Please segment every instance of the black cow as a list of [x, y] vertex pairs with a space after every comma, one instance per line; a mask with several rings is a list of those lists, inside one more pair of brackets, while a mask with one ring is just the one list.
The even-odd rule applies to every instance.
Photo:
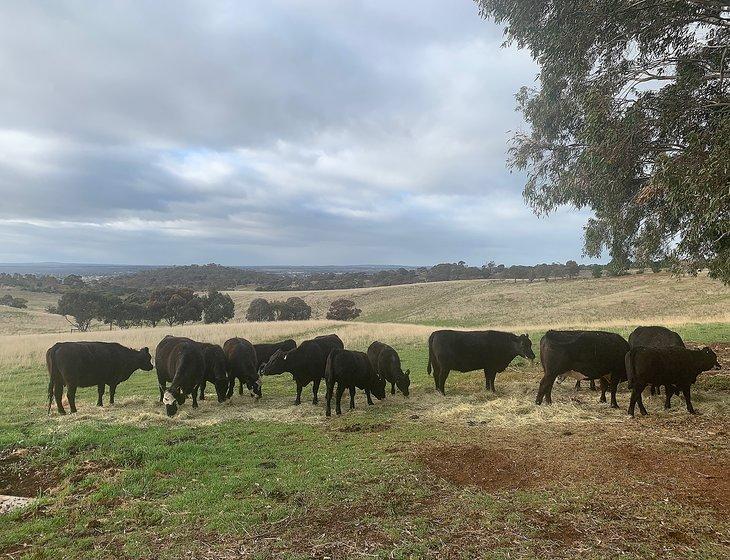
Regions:
[[322, 347], [329, 350], [336, 349], [344, 349], [344, 343], [337, 334], [329, 334], [327, 335], [320, 335], [315, 337], [314, 340], [318, 342]]
[[518, 336], [512, 333], [496, 331], [466, 331], [440, 330], [430, 334], [428, 345], [429, 352], [428, 363], [428, 371], [430, 375], [433, 367], [434, 383], [438, 391], [445, 395], [445, 382], [451, 370], [466, 372], [480, 369], [484, 370], [486, 389], [495, 392], [494, 381], [497, 373], [504, 371], [514, 358], [519, 355], [531, 360], [535, 358], [530, 340], [527, 334]]
[[326, 362], [330, 349], [316, 340], [305, 340], [297, 347], [288, 351], [277, 350], [268, 362], [261, 367], [260, 373], [264, 375], [275, 375], [290, 371], [296, 383], [297, 392], [294, 404], [300, 405], [302, 388], [312, 382], [313, 399], [312, 404], [317, 404], [319, 386], [324, 373]]
[[375, 340], [368, 348], [367, 353], [369, 359], [376, 373], [391, 384], [391, 394], [395, 394], [396, 385], [406, 398], [409, 394], [410, 377], [409, 379], [410, 370], [403, 371], [398, 353], [390, 346]]
[[[646, 416], [647, 412], [642, 401], [642, 392], [646, 385], [652, 383], [656, 385], [675, 386], [681, 389], [685, 397], [688, 412], [696, 414], [691, 402], [690, 387], [695, 382], [699, 374], [710, 369], [721, 369], [717, 356], [710, 348], [706, 347], [700, 350], [692, 350], [674, 347], [666, 348], [652, 348], [639, 346], [631, 349], [625, 356], [625, 365], [629, 381], [632, 386], [632, 393], [628, 413], [633, 417], [635, 406], [638, 403], [641, 414]], [[667, 389], [666, 394], [665, 408], [669, 408], [673, 391]]]
[[258, 372], [258, 361], [255, 347], [248, 340], [241, 338], [231, 338], [225, 342], [223, 348], [226, 356], [229, 381], [227, 395], [229, 399], [233, 394], [236, 379], [239, 379], [239, 394], [243, 395], [243, 389], [244, 383], [248, 389], [251, 395], [257, 398], [261, 397], [262, 378]]
[[97, 342], [62, 342], [54, 345], [46, 351], [46, 363], [49, 375], [48, 398], [49, 398], [48, 409], [49, 414], [54, 395], [59, 414], [66, 414], [62, 403], [63, 387], [67, 385], [67, 394], [69, 406], [72, 413], [76, 413], [75, 396], [77, 387], [97, 386], [98, 390], [97, 406], [103, 406], [103, 397], [106, 384], [110, 390], [110, 404], [114, 404], [114, 398], [117, 385], [126, 380], [138, 369], [149, 371], [153, 369], [151, 358], [148, 348], [136, 350], [125, 347], [117, 343]]
[[[192, 408], [198, 408], [197, 392], [205, 379], [205, 358], [201, 344], [187, 338], [168, 335], [157, 345], [155, 359], [160, 395], [160, 402], [165, 404], [167, 415], [172, 416], [177, 412], [178, 406], [184, 403], [188, 395], [192, 396]], [[172, 382], [168, 389], [166, 385], [168, 381]]]
[[[679, 334], [663, 326], [639, 326], [630, 335], [628, 339], [630, 348], [641, 346], [657, 348], [677, 347], [681, 348], [685, 348], [684, 342]], [[649, 387], [652, 395], [660, 393], [660, 387], [653, 384]], [[665, 387], [665, 391], [670, 391], [674, 390], [676, 394], [680, 394], [676, 388], [669, 388]]]
[[365, 390], [368, 404], [372, 405], [371, 393], [381, 400], [385, 397], [385, 380], [376, 373], [367, 355], [362, 352], [338, 349], [333, 349], [328, 356], [325, 370], [326, 392], [326, 416], [331, 416], [331, 402], [335, 384], [337, 385], [336, 404], [336, 413], [341, 415], [341, 398], [345, 388], [349, 388], [350, 398], [350, 410], [355, 408], [355, 395], [356, 387]]
[[[611, 391], [611, 408], [618, 408], [615, 395], [619, 382], [626, 380], [624, 358], [629, 349], [627, 341], [618, 334], [601, 331], [558, 331], [550, 330], [542, 338], [540, 342], [541, 361], [544, 373], [541, 380], [535, 404], [542, 404], [543, 398], [551, 405], [551, 393], [555, 378], [570, 371], [579, 372], [589, 379], [597, 379], [610, 376], [608, 386]], [[605, 402], [606, 380], [601, 383], [602, 392], [600, 402]]]
[[291, 339], [287, 339], [276, 343], [265, 343], [255, 344], [254, 348], [256, 352], [257, 362], [256, 367], [257, 371], [265, 364], [266, 364], [277, 350], [287, 351], [296, 348], [297, 345], [295, 341]]
[[212, 382], [215, 388], [218, 402], [222, 402], [226, 400], [229, 381], [228, 379], [226, 355], [220, 345], [201, 342], [199, 344], [203, 353], [205, 364], [205, 374], [199, 390], [199, 400], [205, 400], [204, 390], [205, 392], [206, 382]]

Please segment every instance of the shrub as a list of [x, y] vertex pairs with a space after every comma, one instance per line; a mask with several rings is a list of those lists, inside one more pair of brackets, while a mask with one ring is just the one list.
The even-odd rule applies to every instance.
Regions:
[[263, 298], [255, 298], [250, 304], [246, 314], [246, 320], [254, 322], [271, 321], [275, 319], [274, 314], [274, 310], [269, 302]]
[[218, 323], [225, 323], [234, 317], [235, 311], [235, 305], [230, 295], [214, 290], [210, 290], [207, 296], [203, 298], [203, 320], [205, 324]]
[[593, 265], [591, 268], [591, 273], [593, 278], [601, 278], [603, 273], [603, 267], [600, 265]]

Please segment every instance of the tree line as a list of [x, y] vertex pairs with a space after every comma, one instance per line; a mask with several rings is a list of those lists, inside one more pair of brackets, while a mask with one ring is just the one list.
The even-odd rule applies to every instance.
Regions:
[[93, 321], [99, 321], [111, 327], [126, 328], [142, 326], [154, 327], [163, 322], [171, 326], [188, 322], [223, 323], [233, 318], [235, 310], [234, 302], [229, 295], [212, 290], [202, 297], [188, 288], [167, 288], [148, 292], [136, 292], [125, 297], [118, 296], [91, 289], [76, 289], [65, 292], [60, 298], [57, 305], [48, 307], [47, 312], [64, 316], [73, 328], [83, 332], [89, 329]]

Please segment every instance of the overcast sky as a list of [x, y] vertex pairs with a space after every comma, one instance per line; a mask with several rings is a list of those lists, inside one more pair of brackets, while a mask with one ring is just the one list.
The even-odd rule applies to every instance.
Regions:
[[218, 262], [224, 264], [431, 264], [444, 261], [528, 263], [579, 258], [586, 215], [567, 211], [540, 220], [524, 205], [521, 195], [524, 177], [508, 172], [505, 163], [509, 132], [525, 127], [515, 110], [514, 92], [534, 82], [538, 69], [525, 52], [501, 48], [501, 28], [479, 18], [472, 0], [397, 1], [271, 0], [264, 2], [80, 2], [5, 1], [0, 6], [0, 262], [48, 261], [159, 264]]

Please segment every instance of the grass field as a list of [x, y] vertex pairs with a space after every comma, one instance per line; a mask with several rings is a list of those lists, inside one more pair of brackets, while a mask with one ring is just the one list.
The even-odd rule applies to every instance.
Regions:
[[[689, 306], [674, 316], [673, 325], [688, 342], [711, 344], [719, 353], [725, 369], [701, 376], [692, 399], [701, 415], [687, 415], [682, 397], [676, 397], [671, 411], [662, 410], [662, 398], [645, 398], [650, 416], [632, 419], [625, 414], [629, 399], [624, 385], [618, 395], [620, 411], [605, 407], [591, 391], [574, 392], [570, 379], [555, 387], [552, 407], [534, 405], [540, 365], [518, 358], [497, 379], [497, 395], [487, 394], [481, 372], [450, 374], [446, 398], [436, 393], [426, 370], [426, 340], [432, 326], [383, 322], [340, 323], [320, 320], [296, 323], [204, 325], [79, 334], [0, 336], [0, 492], [40, 496], [29, 508], [0, 516], [0, 553], [10, 558], [497, 558], [728, 558], [730, 550], [730, 323], [720, 320], [723, 294], [717, 291], [714, 316], [702, 302], [694, 321], [680, 320], [695, 315]], [[172, 420], [158, 404], [155, 372], [139, 372], [118, 388], [116, 405], [97, 409], [95, 389], [79, 389], [76, 416], [46, 415], [47, 376], [42, 354], [55, 340], [98, 339], [152, 347], [169, 331], [216, 343], [236, 334], [257, 342], [292, 336], [298, 340], [327, 332], [338, 332], [349, 348], [364, 349], [374, 338], [393, 344], [412, 373], [411, 397], [391, 396], [369, 408], [359, 392], [355, 410], [326, 420], [322, 406], [311, 406], [308, 387], [300, 407], [293, 406], [294, 386], [290, 375], [266, 377], [261, 401], [238, 395], [224, 405], [208, 399], [195, 411], [186, 403]], [[536, 345], [553, 310], [537, 307], [515, 313], [492, 305], [494, 324], [521, 325]], [[598, 323], [588, 308], [596, 298], [571, 303], [579, 312], [574, 325]], [[609, 329], [626, 335], [637, 324], [636, 315], [622, 323], [618, 315], [605, 318]], [[655, 301], [641, 301], [637, 311], [652, 309], [660, 316], [662, 307]], [[602, 295], [626, 293], [607, 282]], [[490, 315], [474, 305], [475, 323]]]

